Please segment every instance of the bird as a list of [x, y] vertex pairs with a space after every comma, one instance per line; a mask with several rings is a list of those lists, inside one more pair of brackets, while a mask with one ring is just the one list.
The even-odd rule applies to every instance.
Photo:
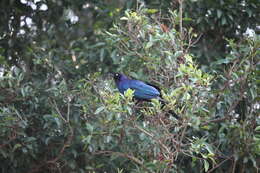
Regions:
[[[161, 95], [161, 89], [158, 87], [152, 84], [138, 80], [132, 79], [125, 75], [121, 73], [113, 73], [113, 77], [115, 81], [117, 87], [120, 93], [125, 94], [123, 93], [129, 89], [135, 90], [134, 91], [133, 97], [137, 100], [140, 101], [150, 101], [153, 99], [157, 99], [161, 102], [162, 106], [162, 109], [166, 104]], [[180, 118], [173, 110], [169, 110], [167, 113], [167, 115], [173, 115], [176, 119], [180, 119]]]
[[113, 76], [117, 87], [120, 93], [124, 94], [125, 91], [129, 89], [135, 90], [134, 91], [133, 97], [138, 100], [150, 101], [152, 99], [159, 99], [161, 96], [160, 89], [157, 87], [153, 85], [143, 82], [143, 81], [131, 79], [125, 75], [120, 73], [114, 73], [114, 75]]

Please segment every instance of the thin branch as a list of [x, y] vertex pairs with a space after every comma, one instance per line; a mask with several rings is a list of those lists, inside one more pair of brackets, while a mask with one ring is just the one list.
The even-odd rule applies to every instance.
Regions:
[[146, 166], [143, 165], [143, 161], [142, 161], [135, 157], [129, 154], [125, 153], [110, 151], [99, 151], [94, 153], [96, 155], [104, 154], [111, 155], [118, 155], [118, 156], [126, 158], [132, 161], [141, 166], [147, 171], [151, 173], [155, 173], [151, 171], [144, 167]]
[[53, 103], [55, 107], [55, 111], [56, 110], [58, 114], [65, 123], [67, 123], [67, 121], [63, 116], [60, 111], [55, 100], [53, 100]]
[[230, 160], [233, 156], [230, 157], [224, 160], [211, 169], [206, 173], [210, 173], [220, 166], [225, 162], [228, 160]]
[[50, 164], [55, 164], [62, 156], [66, 148], [69, 147], [72, 142], [74, 132], [71, 126], [69, 124], [70, 131], [70, 135], [69, 135], [67, 140], [60, 151], [58, 156], [55, 158], [49, 161], [47, 161], [48, 164], [52, 163]]
[[[230, 118], [229, 115], [235, 108], [243, 98], [245, 89], [247, 88], [245, 86], [247, 82], [247, 74], [248, 76], [247, 72], [245, 75], [237, 80], [236, 81], [235, 83], [238, 82], [242, 81], [242, 84], [240, 86], [240, 94], [238, 99], [234, 102], [233, 103], [229, 108], [225, 114], [223, 118], [221, 118], [210, 120], [204, 123], [202, 123], [202, 126], [208, 125], [210, 123], [215, 123], [224, 121]], [[229, 86], [229, 83], [228, 84]]]
[[183, 50], [183, 38], [184, 40], [183, 35], [183, 24], [182, 19], [183, 21], [183, 1], [185, 0], [178, 0], [180, 6], [179, 7], [179, 12], [180, 22], [179, 20], [180, 24], [179, 23], [180, 27], [180, 31], [181, 45], [181, 50]]
[[10, 138], [10, 139], [3, 144], [0, 145], [0, 149], [6, 146], [16, 139], [17, 139], [16, 134], [11, 137]]
[[237, 161], [234, 159], [235, 160], [233, 165], [232, 166], [232, 173], [235, 173], [236, 163]]
[[[185, 123], [184, 128], [181, 135], [179, 142], [179, 143], [177, 146], [179, 147], [175, 148], [179, 151], [180, 149], [180, 145], [178, 145], [182, 143], [185, 133], [187, 129], [188, 123], [183, 122]], [[178, 151], [175, 157], [175, 160], [177, 160], [178, 156]]]
[[[58, 156], [53, 159], [46, 161], [45, 161], [41, 164], [34, 168], [33, 167], [31, 171], [28, 172], [31, 173], [38, 172], [40, 169], [46, 165], [51, 164], [56, 164], [58, 160], [60, 160], [64, 153], [66, 148], [70, 146], [72, 142], [74, 135], [74, 131], [70, 124], [69, 125], [69, 121], [64, 118], [63, 117], [63, 116], [60, 111], [55, 100], [53, 100], [53, 103], [58, 114], [62, 119], [68, 126], [70, 130], [70, 133], [66, 141], [60, 150]], [[68, 108], [67, 116], [69, 117], [69, 111], [70, 113], [69, 109], [71, 108]], [[68, 106], [70, 106], [69, 103]]]
[[171, 152], [167, 146], [163, 144], [160, 140], [155, 139], [154, 135], [152, 134], [151, 134], [145, 130], [140, 127], [136, 125], [134, 125], [134, 127], [146, 134], [152, 138], [160, 145], [161, 145], [164, 150], [167, 151], [168, 154], [172, 153]]
[[137, 158], [133, 156], [126, 153], [117, 152], [111, 151], [100, 151], [93, 153], [96, 155], [104, 154], [111, 155], [116, 155], [127, 158], [131, 160], [140, 165], [143, 165], [143, 162]]

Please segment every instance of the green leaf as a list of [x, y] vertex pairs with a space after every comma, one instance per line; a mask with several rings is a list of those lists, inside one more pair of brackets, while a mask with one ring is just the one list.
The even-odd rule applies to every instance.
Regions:
[[258, 168], [256, 160], [254, 156], [250, 154], [250, 159], [252, 162], [254, 167], [257, 168]]
[[92, 133], [94, 129], [94, 128], [91, 124], [87, 123], [86, 122], [86, 127], [89, 132]]
[[153, 42], [151, 41], [147, 43], [145, 47], [145, 49], [148, 49], [153, 46]]
[[76, 164], [75, 160], [71, 160], [68, 162], [68, 166], [72, 169], [75, 169], [76, 168]]
[[214, 151], [210, 144], [206, 143], [205, 144], [206, 148], [211, 155], [214, 155]]
[[4, 101], [5, 97], [4, 96], [0, 96], [0, 101]]
[[105, 48], [101, 49], [100, 54], [100, 61], [103, 62], [105, 55], [105, 49], [103, 49]]
[[130, 20], [126, 17], [121, 17], [120, 20]]
[[61, 127], [61, 123], [62, 124], [59, 118], [58, 117], [54, 117], [54, 120], [58, 127]]
[[126, 89], [128, 90], [124, 92], [124, 96], [128, 99], [131, 100], [133, 98], [134, 94], [135, 91], [131, 89]]
[[153, 14], [158, 12], [158, 9], [148, 9], [145, 11], [149, 14]]
[[231, 62], [231, 59], [227, 58], [223, 59], [221, 59], [214, 62], [212, 62], [216, 65], [225, 64], [227, 64]]
[[27, 142], [31, 142], [36, 140], [36, 138], [34, 137], [28, 137], [28, 139], [27, 137], [25, 141]]
[[255, 131], [260, 131], [260, 126], [257, 126], [255, 129]]
[[88, 135], [88, 136], [83, 138], [82, 142], [88, 144], [90, 144], [92, 137], [92, 135]]
[[127, 106], [126, 107], [128, 114], [132, 115], [130, 114], [132, 114], [132, 110], [131, 107]]
[[13, 152], [17, 149], [21, 147], [22, 145], [18, 143], [17, 145], [16, 143], [12, 150]]
[[225, 17], [222, 17], [221, 20], [221, 24], [223, 25], [227, 24], [227, 21]]
[[205, 172], [207, 172], [209, 168], [209, 164], [207, 160], [204, 160], [204, 166]]
[[218, 9], [217, 12], [217, 16], [219, 19], [222, 15], [222, 11]]
[[247, 158], [249, 157], [244, 157], [243, 159], [243, 163], [247, 163], [249, 159]]
[[102, 106], [100, 107], [96, 110], [94, 114], [98, 114], [104, 110], [105, 108], [106, 107]]

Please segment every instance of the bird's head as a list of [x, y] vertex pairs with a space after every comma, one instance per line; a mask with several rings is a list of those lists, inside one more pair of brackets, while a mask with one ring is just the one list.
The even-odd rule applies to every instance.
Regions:
[[113, 77], [116, 82], [122, 81], [123, 80], [128, 78], [124, 75], [119, 73], [115, 73], [114, 72]]

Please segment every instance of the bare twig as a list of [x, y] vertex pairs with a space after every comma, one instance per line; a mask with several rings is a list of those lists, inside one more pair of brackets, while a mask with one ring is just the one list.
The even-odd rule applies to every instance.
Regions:
[[[187, 129], [188, 124], [184, 122], [185, 123], [184, 128], [181, 135], [179, 142], [176, 149], [177, 149], [177, 151], [180, 151], [180, 146], [183, 140], [185, 133]], [[177, 160], [178, 156], [178, 152], [177, 153], [175, 156], [175, 160]]]
[[72, 142], [73, 137], [74, 135], [74, 131], [70, 124], [69, 123], [69, 118], [70, 108], [70, 104], [68, 101], [68, 109], [67, 116], [67, 120], [64, 119], [63, 116], [58, 108], [57, 104], [56, 103], [54, 99], [55, 108], [58, 113], [65, 123], [69, 125], [68, 126], [70, 130], [70, 135], [69, 135], [67, 140], [61, 149], [58, 156], [55, 158], [49, 161], [47, 161], [48, 164], [51, 163], [53, 164], [57, 162], [62, 156], [66, 148], [69, 147]]
[[125, 153], [110, 151], [100, 151], [93, 153], [96, 155], [104, 154], [109, 155], [116, 155], [127, 158], [131, 160], [140, 165], [143, 165], [143, 162], [137, 158], [129, 154]]
[[183, 38], [184, 40], [183, 35], [183, 20], [182, 22], [183, 18], [183, 15], [182, 17], [183, 13], [183, 1], [185, 0], [178, 0], [179, 4], [179, 12], [180, 22], [179, 20], [180, 24], [179, 22], [180, 27], [180, 31], [181, 45], [181, 50], [183, 50]]
[[46, 161], [45, 161], [41, 164], [36, 167], [32, 168], [32, 170], [28, 172], [30, 173], [34, 173], [39, 171], [39, 169], [40, 169], [46, 165], [50, 164], [54, 164], [55, 165], [58, 161], [59, 160], [60, 160], [64, 153], [66, 148], [70, 146], [72, 142], [74, 135], [74, 131], [70, 124], [69, 123], [69, 119], [70, 107], [69, 109], [70, 104], [68, 102], [68, 109], [67, 116], [68, 120], [65, 119], [62, 114], [57, 105], [56, 101], [54, 100], [53, 99], [53, 103], [58, 114], [61, 118], [68, 126], [70, 130], [70, 133], [66, 141], [60, 150], [58, 156], [50, 160]]
[[66, 123], [67, 123], [67, 121], [63, 116], [59, 109], [55, 100], [53, 100], [53, 103], [55, 107], [55, 109], [62, 120]]
[[3, 144], [0, 145], [0, 149], [6, 146], [17, 138], [16, 135], [16, 133], [13, 133], [15, 134], [11, 136], [10, 139]]
[[[235, 81], [234, 82], [234, 83], [241, 82], [242, 82], [240, 86], [240, 94], [238, 99], [234, 102], [233, 103], [229, 108], [225, 114], [223, 118], [221, 118], [210, 120], [204, 123], [202, 123], [202, 126], [204, 126], [210, 123], [216, 123], [224, 121], [230, 118], [229, 114], [231, 113], [243, 98], [244, 96], [244, 92], [246, 88], [247, 81], [247, 77], [248, 73], [244, 73], [246, 74], [244, 76], [240, 78]], [[221, 89], [224, 90], [225, 90], [226, 87], [229, 86], [229, 81], [227, 81], [226, 85]], [[218, 98], [215, 100], [219, 100]]]
[[234, 159], [235, 160], [232, 166], [232, 173], [235, 173], [236, 163], [237, 161]]
[[157, 139], [155, 139], [154, 135], [148, 132], [144, 129], [136, 125], [134, 125], [135, 128], [141, 131], [146, 134], [152, 138], [160, 145], [161, 145], [164, 150], [169, 154], [171, 153], [170, 149], [159, 140]]
[[99, 151], [94, 153], [96, 155], [104, 154], [109, 155], [118, 155], [118, 156], [126, 158], [132, 161], [141, 166], [147, 171], [150, 173], [155, 173], [151, 171], [144, 167], [143, 162], [142, 160], [141, 162], [141, 160], [137, 158], [132, 155], [125, 153], [110, 151]]
[[234, 156], [230, 156], [232, 157], [227, 158], [215, 166], [206, 173], [211, 173], [212, 172], [217, 168], [222, 165], [222, 164], [228, 160], [229, 160]]

